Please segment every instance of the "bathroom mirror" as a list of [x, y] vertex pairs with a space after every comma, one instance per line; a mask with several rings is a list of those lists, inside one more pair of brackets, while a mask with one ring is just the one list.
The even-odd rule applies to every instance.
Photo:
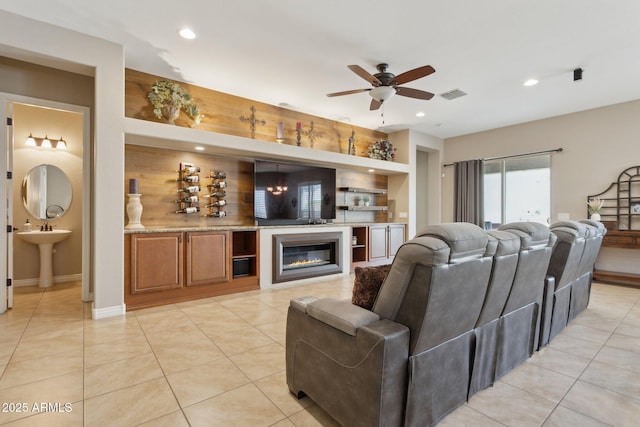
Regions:
[[24, 205], [31, 215], [41, 220], [53, 220], [64, 215], [69, 207], [72, 199], [72, 189], [70, 181], [66, 174], [59, 168], [53, 165], [46, 164], [42, 164], [35, 167], [28, 172], [23, 180], [22, 189], [22, 196]]

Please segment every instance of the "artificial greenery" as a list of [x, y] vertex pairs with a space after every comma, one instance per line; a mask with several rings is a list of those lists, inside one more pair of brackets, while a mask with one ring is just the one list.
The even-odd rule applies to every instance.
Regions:
[[392, 144], [389, 140], [379, 140], [374, 143], [369, 145], [367, 153], [370, 158], [391, 161], [395, 160], [395, 154], [396, 150]]
[[[164, 113], [163, 109], [166, 107], [172, 107], [179, 111], [183, 111], [198, 124], [202, 117], [198, 106], [193, 100], [191, 95], [177, 84], [167, 80], [158, 80], [152, 85], [151, 92], [147, 95], [154, 108], [154, 115], [158, 118], [163, 118]], [[173, 117], [168, 118], [173, 124]]]

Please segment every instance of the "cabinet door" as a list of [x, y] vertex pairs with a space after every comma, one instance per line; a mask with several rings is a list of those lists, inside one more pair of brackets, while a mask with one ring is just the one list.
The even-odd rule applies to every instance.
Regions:
[[398, 250], [405, 240], [405, 228], [404, 224], [390, 224], [389, 227], [389, 257], [394, 257]]
[[137, 234], [131, 236], [131, 293], [136, 294], [178, 288], [183, 287], [183, 252], [182, 233], [155, 233], [153, 234]]
[[207, 284], [229, 280], [229, 263], [228, 240], [228, 233], [226, 232], [199, 232], [187, 233], [186, 285], [190, 286]]
[[377, 225], [373, 226], [369, 226], [369, 261], [373, 261], [381, 259], [387, 258], [388, 238], [387, 225]]

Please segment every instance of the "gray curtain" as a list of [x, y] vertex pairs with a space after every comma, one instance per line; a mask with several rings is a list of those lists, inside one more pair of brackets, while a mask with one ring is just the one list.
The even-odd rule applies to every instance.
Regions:
[[456, 222], [469, 222], [484, 228], [483, 207], [483, 184], [484, 164], [484, 160], [469, 160], [469, 161], [454, 162], [455, 173], [454, 186], [454, 216]]

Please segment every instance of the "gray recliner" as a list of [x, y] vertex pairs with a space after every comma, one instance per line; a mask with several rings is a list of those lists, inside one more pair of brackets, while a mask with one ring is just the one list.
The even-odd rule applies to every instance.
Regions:
[[578, 267], [578, 277], [575, 284], [572, 287], [572, 293], [568, 321], [572, 320], [588, 306], [594, 267], [601, 247], [604, 236], [607, 231], [603, 224], [599, 221], [587, 220], [581, 220], [580, 223], [584, 224], [589, 231], [586, 236], [585, 243], [585, 248]]
[[521, 243], [520, 238], [514, 234], [504, 231], [488, 231], [490, 243], [496, 246], [490, 279], [482, 310], [476, 323], [474, 331], [475, 337], [475, 353], [469, 392], [469, 397], [494, 383], [495, 377], [496, 361], [498, 345], [498, 335], [500, 318], [511, 290], [515, 275]]
[[[545, 318], [543, 322], [541, 338], [543, 346], [551, 341], [568, 323], [572, 296], [572, 287], [580, 275], [581, 263], [585, 249], [588, 230], [584, 224], [576, 221], [561, 221], [551, 225], [550, 229], [557, 238], [557, 243], [552, 253], [547, 274], [555, 278], [555, 284], [550, 297], [545, 300]], [[550, 315], [546, 314], [550, 310]]]
[[507, 231], [519, 237], [521, 241], [521, 245], [514, 280], [499, 322], [499, 337], [496, 360], [496, 371], [495, 380], [500, 378], [532, 355], [534, 350], [538, 349], [540, 336], [539, 332], [542, 319], [542, 309], [546, 274], [551, 254], [556, 238], [545, 225], [531, 222], [514, 222], [500, 227], [499, 231]]
[[486, 232], [473, 224], [455, 223], [429, 227], [399, 249], [389, 273], [381, 288], [372, 311], [353, 305], [348, 301], [309, 298], [292, 301], [288, 313], [286, 339], [286, 377], [290, 391], [299, 396], [305, 394], [344, 426], [432, 426], [467, 399], [474, 348], [474, 331], [484, 303], [492, 265], [493, 255]]

